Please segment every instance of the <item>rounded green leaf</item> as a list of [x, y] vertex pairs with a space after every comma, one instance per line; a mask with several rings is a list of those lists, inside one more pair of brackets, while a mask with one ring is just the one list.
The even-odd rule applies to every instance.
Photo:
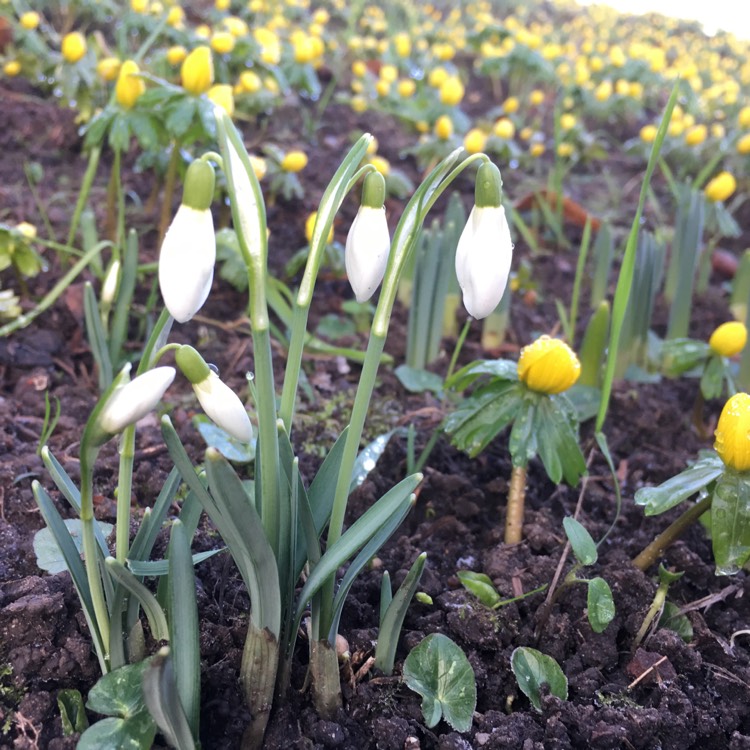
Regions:
[[540, 687], [545, 684], [549, 686], [550, 693], [563, 700], [567, 700], [568, 692], [567, 678], [558, 664], [552, 657], [546, 655], [535, 649], [527, 647], [519, 647], [514, 650], [511, 659], [511, 667], [521, 691], [526, 695], [537, 710], [541, 711], [541, 700]]
[[604, 579], [599, 576], [589, 581], [587, 601], [587, 609], [589, 622], [594, 632], [601, 633], [613, 619], [615, 614], [615, 606], [610, 587]]
[[582, 524], [572, 517], [566, 517], [563, 521], [564, 529], [574, 554], [579, 563], [585, 566], [593, 565], [598, 560], [598, 554], [596, 544], [589, 533]]

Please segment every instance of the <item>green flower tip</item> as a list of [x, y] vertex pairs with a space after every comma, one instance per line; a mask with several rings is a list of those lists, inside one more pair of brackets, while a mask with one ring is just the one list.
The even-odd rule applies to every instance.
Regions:
[[569, 346], [560, 340], [543, 335], [531, 344], [523, 348], [518, 363], [518, 377], [531, 390], [546, 394], [557, 394], [570, 388], [579, 378], [581, 366], [577, 356]]
[[201, 383], [209, 377], [211, 371], [202, 356], [192, 347], [187, 345], [183, 345], [176, 351], [175, 358], [176, 363], [181, 372], [187, 377], [191, 384], [196, 384]]
[[721, 413], [715, 433], [715, 440], [714, 449], [727, 467], [739, 472], [744, 472], [750, 470], [750, 395], [744, 392], [735, 394], [726, 403]]
[[361, 201], [361, 206], [372, 208], [383, 208], [385, 197], [385, 180], [382, 174], [377, 171], [372, 171], [366, 175], [364, 182]]
[[726, 357], [732, 357], [741, 352], [744, 348], [747, 341], [747, 329], [743, 323], [736, 321], [729, 321], [717, 327], [712, 334], [709, 340], [709, 346], [716, 354]]
[[502, 178], [498, 167], [491, 162], [485, 162], [480, 165], [477, 174], [475, 184], [475, 205], [480, 208], [489, 207], [498, 207], [502, 205]]
[[208, 210], [213, 200], [215, 184], [214, 167], [209, 163], [201, 159], [197, 159], [189, 165], [186, 173], [182, 204], [199, 211]]

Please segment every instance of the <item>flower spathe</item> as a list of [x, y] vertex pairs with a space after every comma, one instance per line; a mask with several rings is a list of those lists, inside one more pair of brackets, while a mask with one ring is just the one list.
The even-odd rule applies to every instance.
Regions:
[[210, 208], [214, 185], [213, 168], [206, 162], [198, 160], [190, 165], [186, 176], [183, 200], [164, 238], [160, 252], [158, 269], [159, 283], [165, 305], [174, 319], [182, 323], [191, 319], [203, 305], [208, 296], [211, 287], [216, 256], [216, 245], [213, 221]]
[[747, 331], [746, 327], [742, 322], [736, 321], [729, 321], [718, 326], [712, 334], [709, 340], [709, 346], [715, 353], [725, 357], [731, 357], [740, 353], [744, 348], [747, 341]]
[[551, 394], [556, 394], [568, 389], [577, 381], [580, 374], [581, 366], [577, 356], [569, 346], [563, 341], [543, 335], [531, 344], [522, 349], [518, 363], [518, 377], [529, 389], [540, 393]]
[[735, 394], [726, 403], [721, 413], [715, 433], [715, 440], [714, 449], [727, 467], [742, 472], [750, 470], [750, 395], [744, 392]]
[[[137, 422], [155, 408], [174, 379], [176, 372], [173, 367], [161, 366], [147, 371], [133, 380], [115, 388], [104, 405], [98, 419], [98, 425], [103, 432], [111, 436], [120, 433], [128, 426]], [[128, 364], [125, 376], [130, 368]]]

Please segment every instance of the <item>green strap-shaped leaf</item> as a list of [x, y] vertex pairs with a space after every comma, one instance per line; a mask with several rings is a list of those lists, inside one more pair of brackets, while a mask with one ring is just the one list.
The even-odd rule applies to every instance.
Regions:
[[387, 675], [392, 674], [395, 660], [396, 651], [401, 630], [406, 613], [419, 584], [425, 565], [427, 554], [422, 552], [417, 558], [410, 569], [409, 572], [390, 603], [380, 624], [375, 655], [375, 666]]
[[99, 389], [101, 393], [111, 384], [113, 375], [107, 340], [102, 323], [101, 315], [92, 283], [87, 281], [84, 286], [84, 316], [87, 336], [93, 357], [98, 369]]
[[635, 502], [639, 505], [645, 506], [645, 514], [649, 516], [663, 513], [704, 489], [721, 475], [725, 468], [723, 462], [714, 452], [706, 455], [684, 471], [656, 487], [647, 487], [639, 489], [635, 494]]

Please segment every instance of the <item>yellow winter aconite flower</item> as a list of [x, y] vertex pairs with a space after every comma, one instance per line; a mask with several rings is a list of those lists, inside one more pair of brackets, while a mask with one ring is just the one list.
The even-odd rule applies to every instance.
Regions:
[[218, 54], [222, 54], [222, 55], [231, 53], [235, 45], [235, 37], [228, 31], [222, 31], [214, 34], [211, 38], [211, 48]]
[[113, 57], [102, 58], [98, 63], [96, 68], [97, 73], [104, 81], [109, 82], [117, 79], [122, 62], [117, 58]]
[[507, 118], [502, 118], [497, 121], [493, 127], [493, 131], [494, 135], [505, 140], [511, 140], [515, 135], [515, 127], [512, 121]]
[[[315, 211], [310, 213], [305, 224], [305, 236], [308, 243], [312, 241], [313, 232], [318, 213]], [[334, 234], [333, 226], [331, 226], [327, 239], [327, 244], [333, 242]]]
[[574, 114], [568, 113], [563, 113], [560, 117], [560, 125], [561, 129], [565, 130], [569, 130], [576, 126], [576, 118]]
[[38, 12], [30, 11], [22, 14], [19, 19], [19, 22], [22, 27], [27, 30], [33, 30], [37, 28], [41, 20]]
[[700, 145], [706, 140], [708, 133], [706, 125], [700, 124], [691, 126], [687, 131], [685, 137], [686, 144], [690, 146]]
[[545, 147], [543, 143], [536, 142], [530, 145], [529, 151], [530, 155], [535, 158], [542, 156], [545, 152]]
[[71, 32], [63, 37], [61, 48], [61, 53], [65, 61], [72, 64], [77, 62], [83, 58], [87, 50], [87, 46], [85, 38], [83, 34], [79, 32]]
[[561, 142], [557, 147], [556, 154], [562, 158], [567, 158], [573, 155], [575, 150], [574, 145], [568, 142]]
[[537, 106], [543, 103], [545, 98], [544, 92], [540, 90], [534, 90], [530, 93], [529, 100], [532, 105]]
[[393, 42], [394, 48], [398, 57], [408, 57], [411, 52], [411, 39], [407, 33], [402, 32], [395, 35]]
[[14, 77], [18, 75], [21, 71], [21, 63], [17, 60], [10, 60], [5, 63], [3, 67], [3, 73], [9, 77]]
[[302, 151], [289, 151], [283, 158], [280, 165], [281, 169], [286, 172], [295, 173], [302, 171], [307, 166], [308, 158], [306, 154]]
[[267, 172], [267, 164], [264, 158], [253, 154], [249, 154], [250, 164], [256, 177], [259, 181], [263, 179]]
[[454, 106], [458, 104], [462, 101], [464, 94], [464, 87], [460, 79], [456, 76], [450, 76], [444, 81], [440, 87], [440, 101], [449, 106]]
[[411, 79], [404, 79], [398, 82], [397, 88], [398, 94], [403, 98], [408, 98], [414, 95], [416, 88], [416, 82]]
[[643, 142], [648, 143], [653, 143], [656, 137], [658, 128], [654, 124], [649, 124], [642, 127], [640, 131], [640, 137]]
[[231, 117], [234, 115], [234, 99], [232, 86], [228, 84], [217, 84], [210, 87], [207, 93], [208, 99], [221, 108]]
[[127, 60], [121, 64], [115, 90], [115, 97], [119, 105], [125, 109], [129, 109], [133, 107], [137, 100], [145, 90], [145, 82], [138, 74], [140, 71], [138, 65], [132, 60]]
[[729, 172], [723, 171], [708, 182], [704, 190], [705, 195], [711, 202], [724, 202], [733, 194], [736, 189], [737, 185], [735, 177]]
[[732, 357], [741, 352], [745, 347], [747, 340], [747, 330], [745, 325], [738, 321], [729, 321], [717, 327], [712, 334], [709, 340], [709, 346], [715, 353], [725, 357]]
[[578, 379], [581, 367], [578, 358], [571, 348], [561, 340], [544, 335], [522, 349], [518, 363], [518, 375], [520, 380], [530, 389], [541, 393], [554, 394], [564, 391], [571, 387]]
[[204, 45], [198, 47], [189, 53], [182, 63], [181, 72], [181, 79], [183, 87], [190, 93], [194, 95], [200, 95], [206, 92], [212, 84], [214, 75], [212, 55], [209, 47]]
[[361, 60], [355, 60], [352, 64], [351, 69], [354, 76], [358, 78], [361, 78], [365, 76], [367, 71], [367, 66], [365, 62]]
[[445, 115], [441, 115], [436, 121], [434, 131], [437, 137], [442, 140], [446, 140], [453, 135], [453, 124], [449, 116]]
[[469, 154], [474, 154], [482, 152], [485, 148], [487, 137], [485, 133], [480, 128], [473, 128], [467, 132], [464, 138], [464, 147]]
[[243, 71], [239, 77], [239, 83], [243, 91], [249, 93], [256, 93], [262, 89], [262, 82], [259, 76], [254, 71]]
[[737, 393], [727, 401], [721, 413], [715, 433], [714, 449], [727, 467], [739, 472], [747, 471], [750, 467], [750, 396], [746, 393]]
[[167, 60], [170, 65], [175, 66], [183, 62], [187, 55], [187, 50], [182, 45], [176, 45], [168, 48], [166, 55]]
[[746, 105], [739, 110], [738, 117], [738, 124], [740, 128], [745, 129], [750, 129], [750, 105]]
[[520, 104], [519, 100], [516, 97], [512, 96], [506, 99], [502, 106], [503, 110], [506, 114], [512, 114], [518, 111]]
[[370, 162], [375, 168], [383, 177], [387, 177], [390, 172], [391, 167], [389, 161], [383, 157], [378, 155], [375, 155], [370, 158]]
[[745, 155], [750, 153], [750, 133], [740, 138], [737, 144], [737, 149], [738, 153]]
[[167, 16], [167, 24], [174, 28], [181, 28], [183, 24], [185, 16], [184, 10], [180, 6], [176, 5], [169, 9]]

